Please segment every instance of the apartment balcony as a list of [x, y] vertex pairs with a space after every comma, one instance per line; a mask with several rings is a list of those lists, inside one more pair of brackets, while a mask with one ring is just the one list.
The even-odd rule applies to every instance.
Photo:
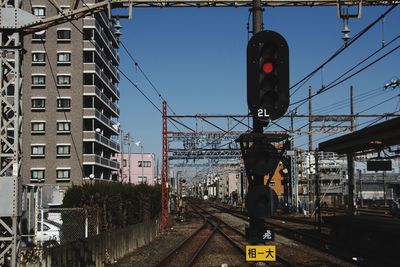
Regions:
[[[101, 26], [97, 20], [91, 17], [85, 17], [84, 20], [84, 28], [94, 28], [95, 30], [101, 38], [105, 46], [119, 64], [120, 60], [119, 56], [117, 52], [113, 47], [118, 46], [118, 44], [115, 39], [114, 36], [111, 40], [112, 44], [114, 45], [110, 45], [110, 39], [103, 30]], [[110, 31], [111, 34], [111, 32], [108, 28], [106, 31]], [[112, 34], [109, 35], [112, 36]]]
[[106, 16], [104, 12], [98, 12], [100, 13], [96, 13], [101, 16], [100, 17], [104, 24], [107, 25], [108, 30], [110, 37], [113, 41], [116, 46], [114, 47], [119, 47], [119, 44], [117, 39], [114, 34], [114, 27], [113, 27], [111, 22], [110, 21]]
[[120, 153], [120, 145], [116, 142], [104, 136], [97, 132], [93, 131], [84, 131], [83, 134], [83, 141], [94, 142], [100, 143], [101, 144], [107, 147], [117, 153]]
[[83, 118], [86, 119], [90, 119], [95, 118], [100, 122], [107, 127], [113, 132], [117, 135], [120, 133], [118, 131], [115, 126], [114, 128], [115, 123], [110, 119], [108, 118], [98, 110], [94, 108], [84, 108], [84, 114]]
[[110, 169], [114, 170], [115, 171], [119, 171], [120, 167], [120, 164], [117, 162], [101, 156], [94, 154], [84, 154], [83, 157], [83, 165], [96, 165]]
[[114, 113], [115, 117], [119, 117], [120, 113], [120, 110], [118, 106], [113, 102], [104, 94], [101, 91], [97, 86], [93, 85], [84, 85], [84, 95], [94, 95], [106, 106]]
[[101, 48], [95, 41], [91, 41], [85, 40], [84, 43], [84, 51], [94, 51], [98, 54], [104, 65], [108, 68], [110, 72], [118, 82], [120, 80], [120, 76], [118, 68], [115, 66], [114, 65]]
[[97, 64], [93, 63], [84, 63], [84, 73], [91, 73], [93, 72], [97, 74], [102, 81], [110, 90], [115, 96], [115, 97], [119, 99], [120, 95], [119, 89], [118, 88], [108, 77], [101, 69]]

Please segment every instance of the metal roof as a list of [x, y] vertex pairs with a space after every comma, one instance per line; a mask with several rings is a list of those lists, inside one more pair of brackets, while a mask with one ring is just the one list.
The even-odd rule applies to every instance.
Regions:
[[354, 153], [374, 149], [380, 149], [389, 146], [393, 145], [400, 144], [400, 118], [395, 118], [357, 131], [323, 142], [319, 144], [319, 150], [323, 151], [327, 151], [334, 152], [341, 154]]

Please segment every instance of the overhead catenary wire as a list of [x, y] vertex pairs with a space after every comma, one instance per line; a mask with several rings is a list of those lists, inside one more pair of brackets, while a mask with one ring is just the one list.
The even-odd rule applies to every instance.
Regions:
[[298, 108], [307, 102], [307, 100], [314, 98], [314, 97], [332, 89], [333, 88], [342, 83], [353, 77], [363, 71], [372, 66], [378, 62], [391, 54], [400, 48], [400, 44], [394, 48], [380, 57], [376, 59], [370, 63], [354, 73], [341, 80], [330, 86], [326, 87], [321, 87], [317, 92], [310, 96], [290, 104], [290, 106], [298, 104], [295, 109]]
[[[124, 49], [128, 56], [133, 62], [135, 66], [135, 68], [137, 68], [156, 93], [161, 100], [166, 102], [167, 108], [175, 115], [176, 115], [175, 111], [172, 109], [170, 105], [162, 95], [148, 76], [144, 71], [139, 64], [140, 63], [136, 60], [135, 59], [132, 54], [127, 48], [121, 40], [120, 43], [123, 48]], [[171, 121], [171, 122], [178, 131], [182, 131], [175, 125], [174, 125], [172, 121], [174, 121], [177, 123], [178, 123], [183, 126], [184, 124], [181, 120], [177, 119], [181, 122], [177, 122], [177, 120], [172, 120], [169, 118]], [[194, 130], [185, 125], [184, 127], [194, 132]]]
[[[57, 85], [57, 81], [56, 76], [53, 69], [50, 58], [48, 54], [47, 50], [42, 37], [42, 42], [43, 48], [45, 52], [46, 56], [46, 58], [49, 64], [49, 68], [51, 73], [52, 79], [54, 83], [57, 93], [59, 99], [62, 99], [59, 89]], [[71, 139], [72, 145], [73, 146], [77, 161], [81, 171], [82, 177], [84, 177], [84, 169], [83, 164], [80, 159], [76, 143], [73, 135], [73, 131], [72, 130], [70, 135]], [[68, 121], [68, 118], [65, 110], [62, 110], [65, 120], [66, 121]], [[72, 126], [71, 124], [70, 129]]]
[[[367, 126], [368, 127], [373, 124], [389, 115], [396, 115], [397, 112], [399, 112], [399, 110], [398, 110], [394, 112], [383, 114], [378, 117], [356, 125], [358, 127], [365, 124], [372, 122], [372, 123]], [[393, 100], [393, 96], [389, 98], [384, 100], [379, 103], [365, 109], [359, 112], [354, 116], [356, 116], [364, 112], [369, 110]], [[332, 137], [332, 135], [329, 136], [324, 136], [320, 138], [315, 139], [314, 141], [318, 141], [326, 139], [330, 137]], [[308, 122], [307, 124], [297, 129], [296, 131], [300, 131], [300, 130], [310, 124]], [[337, 127], [343, 124], [345, 122], [341, 122], [337, 124], [332, 126], [333, 127]], [[300, 147], [305, 145], [308, 143], [301, 143], [303, 144], [299, 145]], [[333, 135], [336, 135], [340, 133], [334, 133]], [[399, 97], [400, 95], [400, 94], [398, 95]]]
[[[354, 98], [354, 104], [356, 104], [364, 102], [379, 95], [382, 95], [382, 92], [380, 89], [385, 89], [383, 88], [385, 87], [381, 86], [367, 91], [359, 95]], [[321, 108], [314, 109], [313, 112], [320, 112], [325, 113], [334, 111], [345, 107], [348, 106], [348, 101], [351, 99], [349, 98], [344, 99], [346, 100], [342, 100]], [[297, 131], [309, 125], [309, 123], [306, 123], [306, 124], [299, 128]], [[299, 122], [307, 120], [307, 118], [302, 118], [298, 120], [296, 121]], [[386, 90], [387, 91], [382, 91], [385, 92], [390, 92]]]
[[386, 17], [389, 13], [393, 11], [397, 4], [394, 4], [380, 16], [366, 27], [359, 32], [345, 44], [340, 47], [337, 51], [321, 64], [307, 75], [291, 86], [289, 90], [291, 90], [300, 85], [294, 92], [292, 92], [290, 96], [292, 96], [313, 76], [327, 64], [330, 62], [339, 55], [356, 41], [367, 32], [375, 25], [381, 20]]
[[[373, 119], [362, 123], [357, 125], [358, 126], [364, 125], [368, 123], [370, 123], [367, 127], [371, 126], [377, 122], [378, 121], [382, 119], [387, 115], [396, 115], [400, 110], [397, 110], [397, 111], [380, 116], [380, 118]], [[315, 141], [319, 141], [324, 140], [330, 138], [332, 138], [332, 135], [328, 136], [323, 136], [314, 140]], [[308, 143], [304, 143], [298, 146], [303, 146], [307, 144]], [[341, 133], [334, 133], [333, 136], [340, 134]]]
[[[130, 59], [134, 62], [135, 66], [140, 72], [155, 91], [160, 99], [166, 103], [167, 107], [174, 115], [176, 114], [173, 110], [170, 105], [162, 95], [151, 80], [150, 80], [148, 76], [143, 70], [139, 64], [134, 58], [133, 56], [121, 40], [120, 43]], [[181, 121], [174, 120], [170, 118], [168, 118], [173, 126], [179, 131], [182, 131], [176, 126], [175, 122], [188, 129], [191, 131], [195, 131], [193, 129], [186, 125]], [[82, 0], [85, 5], [85, 6], [89, 8], [86, 3]]]
[[[291, 98], [298, 90], [304, 86], [306, 82], [310, 80], [314, 75], [328, 63], [331, 61], [342, 52], [358, 39], [364, 34], [370, 30], [373, 26], [381, 20], [385, 18], [389, 13], [393, 11], [397, 4], [392, 6], [385, 12], [375, 20], [362, 30], [355, 35], [348, 43], [340, 48], [329, 58], [318, 67], [303, 78], [299, 81], [290, 87], [289, 90], [293, 89], [301, 83], [301, 84], [295, 91], [290, 94]], [[296, 110], [304, 104], [309, 100], [309, 96], [303, 99], [290, 104], [289, 106], [292, 106], [298, 104], [296, 107], [286, 112], [286, 114], [290, 114], [294, 110]], [[396, 36], [390, 43], [398, 39]], [[316, 94], [312, 95], [312, 98], [321, 93]], [[345, 81], [341, 81], [341, 82], [334, 85], [335, 86]], [[325, 88], [322, 84], [321, 89]], [[276, 121], [278, 122], [283, 118], [281, 118]], [[385, 45], [382, 49], [387, 46]], [[360, 70], [357, 74], [361, 72]], [[352, 77], [356, 75], [355, 73]], [[346, 80], [350, 78], [349, 76]], [[333, 88], [333, 86], [330, 87]]]
[[[313, 110], [314, 114], [316, 112], [320, 112], [325, 113], [333, 111], [338, 110], [347, 106], [350, 100], [350, 97], [346, 97], [348, 98], [333, 103], [320, 108], [317, 108]], [[353, 98], [355, 104], [367, 101], [374, 97], [382, 94], [382, 91], [379, 89], [384, 89], [381, 85], [380, 87], [374, 88], [365, 92], [360, 94]]]
[[[130, 84], [134, 86], [145, 99], [161, 114], [163, 114], [163, 113], [159, 107], [149, 98], [139, 86], [130, 79], [126, 73], [121, 70], [120, 66], [115, 66], [120, 73], [125, 77]], [[80, 29], [73, 23], [73, 18], [68, 18], [65, 14], [61, 13], [67, 21], [68, 22], [79, 32], [85, 37], [85, 33]], [[179, 122], [170, 118], [168, 118], [173, 126], [179, 130], [179, 128], [173, 123], [175, 122], [179, 124], [187, 129], [191, 131], [195, 131], [193, 129], [181, 122]], [[48, 1], [54, 8], [58, 9], [57, 7], [52, 1], [48, 0]], [[82, 1], [84, 5], [88, 8], [90, 7], [83, 1]], [[87, 39], [94, 45], [95, 45], [92, 39]], [[150, 82], [152, 85], [151, 81]]]
[[[43, 46], [43, 48], [45, 52], [46, 58], [49, 64], [50, 74], [51, 72], [52, 79], [54, 83], [59, 100], [60, 99], [63, 98], [62, 97], [58, 88], [57, 83], [56, 74], [55, 76], [54, 70], [52, 66], [51, 61], [49, 56], [42, 36], [41, 37], [41, 42]], [[76, 143], [73, 135], [71, 130], [71, 136], [70, 134], [72, 144], [77, 160], [82, 176], [83, 178], [84, 176], [84, 169], [83, 164], [80, 159]], [[67, 122], [68, 118], [65, 110], [62, 110], [65, 119]], [[29, 0], [29, 5], [30, 3], [31, 8], [33, 8], [32, 1], [33, 0]]]
[[[390, 97], [376, 104], [361, 111], [356, 113], [355, 116], [360, 115], [362, 113], [372, 109], [383, 104], [387, 103], [387, 102], [392, 100], [393, 98], [393, 96], [390, 96]], [[303, 128], [309, 125], [310, 124], [309, 122], [304, 125], [296, 129], [295, 132], [297, 132], [301, 130]], [[342, 122], [340, 122], [339, 124], [332, 126], [334, 127], [339, 126], [344, 123]], [[383, 114], [383, 116], [387, 115], [388, 114]]]

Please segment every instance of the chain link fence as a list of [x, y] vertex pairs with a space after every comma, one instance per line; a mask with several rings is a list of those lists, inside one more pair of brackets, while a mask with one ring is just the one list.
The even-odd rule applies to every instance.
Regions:
[[63, 190], [57, 185], [48, 185], [44, 184], [36, 185], [23, 185], [23, 202], [22, 200], [23, 214], [21, 223], [22, 243], [20, 257], [19, 259], [21, 266], [39, 266], [44, 252], [49, 248], [92, 236], [100, 234], [100, 227], [99, 218], [100, 214], [98, 210], [90, 207], [84, 208], [63, 208], [62, 205]]

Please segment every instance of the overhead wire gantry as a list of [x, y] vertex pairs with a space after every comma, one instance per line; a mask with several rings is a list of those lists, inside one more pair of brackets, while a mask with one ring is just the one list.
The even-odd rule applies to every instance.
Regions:
[[[129, 8], [130, 16], [132, 8], [141, 7], [156, 7], [160, 8], [175, 7], [250, 7], [254, 4], [252, 0], [223, 1], [219, 0], [182, 0], [178, 1], [164, 0], [151, 1], [145, 0], [105, 0], [87, 4], [80, 0], [70, 0], [71, 5], [69, 9], [62, 9], [57, 0], [47, 0], [60, 11], [58, 15], [44, 18], [39, 18], [28, 12], [21, 9], [22, 0], [0, 0], [0, 104], [2, 116], [0, 120], [0, 230], [0, 266], [4, 263], [6, 257], [11, 257], [11, 265], [16, 267], [19, 243], [18, 222], [21, 211], [20, 204], [20, 191], [21, 185], [20, 181], [21, 151], [21, 124], [22, 118], [21, 93], [22, 78], [21, 65], [23, 49], [22, 42], [22, 35], [42, 30], [66, 22], [78, 19], [90, 14], [108, 10], [110, 17], [112, 8]], [[288, 6], [335, 6], [339, 8], [344, 5], [369, 5], [373, 6], [380, 5], [392, 5], [399, 4], [400, 0], [389, 0], [385, 1], [373, 0], [351, 0], [347, 1], [337, 0], [262, 0], [260, 5], [273, 7]]]

